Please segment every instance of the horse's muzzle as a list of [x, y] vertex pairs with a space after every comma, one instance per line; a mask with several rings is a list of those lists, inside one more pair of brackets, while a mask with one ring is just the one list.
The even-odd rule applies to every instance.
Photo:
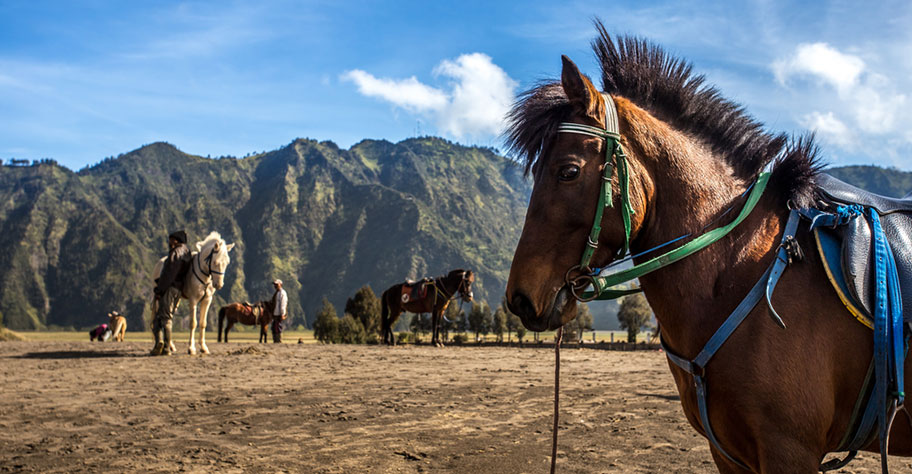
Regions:
[[567, 306], [574, 301], [572, 297], [568, 286], [565, 285], [557, 292], [551, 306], [540, 317], [537, 313], [531, 301], [527, 296], [520, 292], [515, 293], [511, 301], [508, 302], [508, 309], [513, 313], [519, 316], [524, 326], [529, 330], [539, 332], [557, 329], [563, 325], [563, 320], [562, 316], [568, 308]]

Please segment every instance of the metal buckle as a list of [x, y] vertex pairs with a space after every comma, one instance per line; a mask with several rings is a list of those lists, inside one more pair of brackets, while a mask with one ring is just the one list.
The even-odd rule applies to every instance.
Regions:
[[785, 250], [788, 259], [787, 264], [804, 260], [804, 255], [802, 250], [796, 239], [790, 235], [780, 244], [779, 248]]
[[[565, 275], [565, 282], [574, 298], [578, 301], [583, 302], [588, 302], [597, 299], [600, 294], [600, 290], [595, 281], [594, 275], [591, 275], [588, 266], [584, 269], [577, 264], [568, 269]], [[584, 290], [590, 285], [594, 288], [594, 294], [590, 297], [583, 297], [577, 292]], [[575, 271], [580, 271], [580, 274], [571, 278], [571, 274]]]

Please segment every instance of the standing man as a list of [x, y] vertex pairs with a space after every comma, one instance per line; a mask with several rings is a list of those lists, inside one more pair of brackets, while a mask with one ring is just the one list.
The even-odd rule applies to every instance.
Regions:
[[178, 230], [169, 235], [168, 241], [169, 251], [164, 263], [154, 291], [157, 309], [153, 317], [152, 328], [155, 341], [155, 346], [149, 355], [171, 355], [170, 347], [173, 316], [179, 305], [184, 280], [191, 261], [191, 253], [186, 245], [187, 239], [186, 233], [182, 230]]
[[281, 343], [281, 334], [284, 328], [284, 321], [287, 316], [287, 294], [283, 287], [283, 281], [277, 278], [273, 283], [275, 290], [276, 290], [272, 299], [273, 309], [273, 320], [272, 325], [273, 343]]

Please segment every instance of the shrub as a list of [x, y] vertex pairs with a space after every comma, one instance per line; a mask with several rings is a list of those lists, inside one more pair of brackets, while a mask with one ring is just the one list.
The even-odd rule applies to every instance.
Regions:
[[323, 343], [337, 343], [341, 342], [341, 337], [339, 329], [340, 324], [334, 307], [324, 296], [323, 301], [323, 305], [321, 309], [318, 313], [314, 325], [314, 337], [319, 341]]
[[364, 344], [366, 341], [367, 335], [364, 327], [360, 320], [356, 319], [350, 314], [345, 314], [339, 324], [339, 332], [340, 342], [348, 344]]
[[459, 345], [464, 344], [468, 341], [468, 337], [464, 334], [455, 334], [452, 339], [454, 344], [455, 344]]
[[367, 333], [379, 333], [380, 329], [381, 301], [376, 296], [369, 285], [366, 285], [359, 289], [352, 298], [347, 299], [344, 312], [352, 315], [355, 319], [359, 320]]

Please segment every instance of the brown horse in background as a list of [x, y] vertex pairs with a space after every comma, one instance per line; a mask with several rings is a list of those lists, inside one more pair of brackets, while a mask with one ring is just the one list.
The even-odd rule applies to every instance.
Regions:
[[[782, 135], [774, 135], [690, 71], [692, 66], [648, 42], [630, 37], [612, 38], [599, 21], [599, 36], [592, 45], [601, 64], [602, 93], [564, 56], [561, 80], [538, 86], [522, 95], [510, 114], [509, 146], [522, 158], [535, 183], [521, 236], [514, 255], [505, 296], [510, 308], [530, 331], [553, 330], [574, 319], [576, 312], [577, 271], [594, 222], [605, 166], [615, 166], [606, 155], [607, 139], [576, 133], [557, 133], [561, 123], [580, 124], [606, 130], [607, 93], [616, 105], [621, 143], [629, 161], [630, 254], [636, 254], [684, 235], [699, 235], [707, 226], [728, 224], [745, 201], [743, 195], [768, 164], [773, 163], [768, 186], [750, 215], [726, 236], [698, 252], [638, 279], [661, 327], [665, 345], [685, 360], [693, 360], [775, 259], [791, 208], [813, 205], [820, 168], [812, 137], [791, 141]], [[814, 238], [805, 221], [794, 236], [805, 257], [788, 266], [771, 301], [788, 328], [777, 326], [765, 302], [755, 305], [705, 368], [686, 369], [669, 362], [687, 420], [704, 437], [711, 426], [722, 450], [709, 443], [713, 458], [720, 472], [814, 473], [826, 455], [842, 445], [874, 351], [871, 331], [852, 317], [829, 283]], [[605, 207], [591, 268], [601, 268], [615, 260], [626, 241], [618, 171], [609, 176], [614, 207]], [[889, 433], [889, 453], [912, 456], [912, 428], [909, 417], [898, 416]], [[708, 424], [701, 421], [695, 377], [706, 379]], [[878, 452], [877, 435], [863, 450]], [[632, 259], [637, 265], [659, 254], [654, 253]], [[904, 372], [906, 380], [912, 379], [908, 357]]]
[[[450, 301], [456, 297], [461, 297], [463, 301], [470, 302], [473, 297], [471, 286], [475, 280], [473, 271], [458, 269], [449, 272], [447, 275], [423, 282], [406, 282], [394, 285], [382, 293], [381, 300], [381, 331], [383, 342], [389, 345], [395, 345], [395, 341], [392, 328], [403, 311], [415, 313], [431, 313], [433, 333], [432, 342], [435, 346], [442, 347], [439, 335], [439, 322]], [[403, 302], [403, 288], [422, 283], [427, 284], [427, 290], [424, 296]]]
[[228, 333], [235, 323], [254, 326], [259, 325], [261, 329], [260, 334], [259, 342], [264, 343], [268, 342], [266, 329], [272, 321], [273, 317], [273, 311], [272, 300], [266, 300], [251, 305], [244, 303], [231, 303], [225, 306], [221, 307], [218, 313], [218, 342], [222, 342], [222, 336], [223, 322], [227, 320], [227, 325], [224, 329], [224, 342], [228, 343]]

